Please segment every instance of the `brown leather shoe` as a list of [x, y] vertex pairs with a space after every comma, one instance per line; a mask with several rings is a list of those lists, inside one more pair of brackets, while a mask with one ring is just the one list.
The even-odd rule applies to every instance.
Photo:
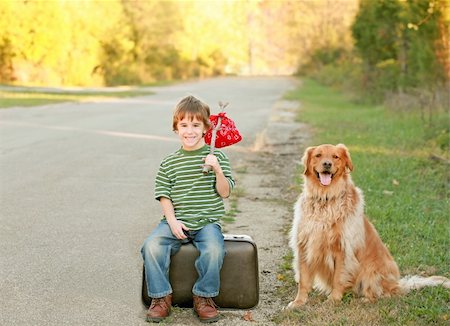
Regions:
[[214, 302], [212, 298], [207, 297], [193, 296], [193, 299], [194, 311], [197, 315], [201, 322], [209, 323], [210, 322], [214, 322], [218, 320], [219, 318], [219, 313], [217, 309], [217, 305]]
[[167, 296], [159, 298], [152, 298], [152, 301], [150, 306], [147, 312], [147, 321], [152, 322], [160, 322], [170, 314], [172, 302], [172, 296], [171, 294], [167, 295]]

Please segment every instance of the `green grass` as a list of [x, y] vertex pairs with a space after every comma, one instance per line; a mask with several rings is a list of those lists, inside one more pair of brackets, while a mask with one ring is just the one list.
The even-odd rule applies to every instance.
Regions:
[[[392, 112], [381, 106], [358, 105], [351, 102], [342, 94], [321, 86], [307, 79], [300, 88], [286, 95], [288, 99], [299, 100], [301, 104], [297, 119], [311, 126], [313, 134], [311, 146], [323, 143], [343, 143], [349, 148], [354, 166], [352, 174], [355, 183], [365, 193], [366, 212], [397, 262], [402, 274], [443, 275], [449, 277], [449, 230], [449, 168], [448, 151], [443, 151], [435, 140], [433, 130], [448, 130], [448, 113], [436, 113], [434, 126], [427, 126], [421, 119], [419, 110], [412, 109], [408, 112]], [[375, 304], [363, 304], [351, 295], [338, 307], [326, 308], [323, 299], [314, 300], [301, 312], [283, 314], [278, 321], [283, 324], [328, 325], [351, 325], [355, 324], [388, 325], [409, 325], [448, 324], [449, 314], [449, 290], [438, 288], [427, 288], [402, 297], [381, 300]], [[296, 290], [291, 277], [283, 277], [287, 280], [283, 295], [292, 290], [292, 299]], [[293, 273], [282, 266], [281, 274]], [[432, 160], [430, 155], [441, 156], [442, 160]], [[361, 313], [363, 308], [371, 314]]]
[[229, 200], [229, 206], [225, 213], [225, 214], [221, 219], [222, 222], [226, 224], [234, 223], [236, 220], [236, 216], [241, 212], [238, 208], [238, 202], [239, 198], [245, 195], [245, 191], [244, 189], [240, 187], [236, 187], [231, 193], [231, 194], [228, 200]]
[[23, 88], [12, 88], [14, 87], [0, 90], [0, 108], [19, 107], [27, 107], [68, 102], [77, 102], [116, 98], [143, 96], [154, 94], [150, 90], [136, 88], [124, 89], [119, 89], [112, 91], [87, 91], [83, 90], [59, 91], [42, 91], [36, 88], [29, 87]]

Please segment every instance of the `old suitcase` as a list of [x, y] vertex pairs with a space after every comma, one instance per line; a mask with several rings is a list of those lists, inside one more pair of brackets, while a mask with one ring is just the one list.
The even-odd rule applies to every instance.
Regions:
[[[224, 308], [248, 309], [257, 305], [259, 301], [259, 282], [257, 249], [256, 245], [250, 236], [244, 235], [232, 235], [224, 234], [226, 253], [221, 271], [221, 283], [219, 296], [215, 297], [214, 300], [219, 307]], [[182, 307], [192, 307], [192, 288], [198, 276], [194, 263], [198, 253], [197, 249], [191, 243], [182, 245], [181, 249], [172, 257], [169, 276], [173, 291], [173, 304]], [[143, 273], [142, 292], [142, 300], [145, 305], [149, 306], [152, 300], [148, 296], [144, 269]]]

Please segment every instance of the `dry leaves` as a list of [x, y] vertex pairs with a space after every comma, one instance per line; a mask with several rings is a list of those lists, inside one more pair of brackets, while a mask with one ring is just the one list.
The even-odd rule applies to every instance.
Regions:
[[255, 320], [253, 319], [252, 312], [250, 311], [246, 311], [243, 316], [243, 319], [246, 321], [254, 322]]

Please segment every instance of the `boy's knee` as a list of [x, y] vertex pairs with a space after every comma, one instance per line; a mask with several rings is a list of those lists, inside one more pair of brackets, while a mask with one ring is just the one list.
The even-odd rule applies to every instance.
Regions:
[[205, 252], [207, 255], [216, 258], [220, 258], [224, 256], [225, 254], [225, 249], [223, 243], [218, 242], [214, 242], [210, 244], [209, 244], [206, 249]]
[[145, 240], [141, 250], [143, 254], [150, 254], [154, 255], [159, 252], [161, 247], [158, 241], [157, 242], [155, 238], [153, 238], [150, 237]]

